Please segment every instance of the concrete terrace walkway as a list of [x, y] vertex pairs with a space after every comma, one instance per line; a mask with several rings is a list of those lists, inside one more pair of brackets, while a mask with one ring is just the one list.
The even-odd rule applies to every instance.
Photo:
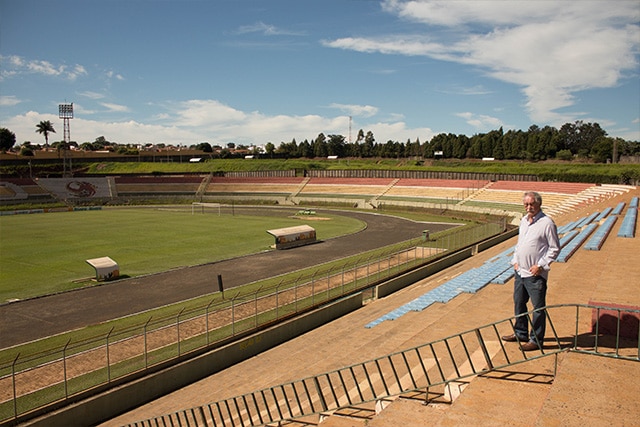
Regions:
[[[204, 404], [335, 369], [435, 340], [512, 316], [512, 279], [504, 285], [489, 285], [476, 294], [462, 294], [446, 304], [436, 304], [421, 312], [411, 312], [393, 321], [386, 321], [368, 330], [365, 325], [384, 314], [410, 301], [467, 270], [475, 267], [516, 244], [514, 238], [383, 299], [374, 301], [361, 309], [250, 359], [102, 424], [102, 426], [117, 426]], [[474, 379], [452, 405], [423, 405], [418, 401], [399, 399], [372, 419], [346, 418], [334, 415], [320, 425], [328, 427], [358, 426], [456, 426], [460, 425], [519, 426], [637, 425], [640, 415], [637, 398], [640, 394], [640, 363], [573, 353], [563, 353], [559, 358], [558, 375], [553, 382], [553, 356], [515, 366], [511, 372], [495, 372]], [[640, 306], [640, 235], [633, 238], [618, 238], [619, 219], [600, 251], [578, 250], [567, 263], [555, 263], [550, 274], [548, 304], [600, 302]], [[557, 224], [561, 225], [624, 201], [628, 204], [632, 197], [640, 195], [640, 190], [636, 190], [555, 218]], [[570, 327], [575, 318], [566, 320]]]

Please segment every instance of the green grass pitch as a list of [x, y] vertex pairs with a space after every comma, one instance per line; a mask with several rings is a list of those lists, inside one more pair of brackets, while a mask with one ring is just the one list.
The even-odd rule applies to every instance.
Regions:
[[280, 216], [257, 216], [223, 213], [219, 216], [216, 209], [209, 212], [192, 214], [191, 207], [162, 208], [154, 207], [65, 212], [0, 217], [0, 303], [15, 299], [22, 299], [91, 285], [95, 272], [85, 260], [107, 256], [118, 262], [121, 276], [136, 276], [168, 270], [173, 268], [203, 264], [266, 250], [274, 243], [274, 238], [265, 230], [307, 224], [315, 228], [320, 240], [358, 231], [365, 226], [361, 221], [337, 214], [325, 215], [329, 220], [306, 222], [284, 214]]

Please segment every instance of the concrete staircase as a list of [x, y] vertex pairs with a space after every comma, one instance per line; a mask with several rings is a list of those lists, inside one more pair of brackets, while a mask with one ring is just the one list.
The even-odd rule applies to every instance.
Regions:
[[381, 192], [371, 199], [368, 203], [371, 207], [376, 208], [378, 207], [378, 200], [392, 189], [400, 180], [401, 179], [396, 178]]
[[479, 195], [486, 191], [486, 190], [492, 186], [493, 182], [488, 182], [485, 186], [481, 188], [477, 191], [473, 192], [456, 204], [458, 205], [462, 205], [467, 202], [473, 200]]
[[213, 173], [210, 173], [201, 183], [196, 193], [196, 199], [202, 201], [204, 195], [213, 177]]
[[287, 201], [293, 203], [291, 204], [297, 205], [298, 203], [296, 199], [296, 198], [309, 182], [312, 179], [309, 177], [305, 177], [301, 184], [298, 187], [292, 194], [287, 197]]
[[[611, 375], [619, 375], [629, 368], [629, 378], [636, 378], [640, 371], [640, 363], [571, 352], [558, 354], [557, 369], [555, 357], [537, 359], [507, 370], [495, 371], [474, 378], [465, 385], [462, 392], [448, 397], [446, 389], [430, 394], [430, 403], [426, 404], [424, 393], [407, 394], [389, 401], [384, 408], [363, 407], [358, 411], [340, 411], [324, 419], [319, 425], [323, 427], [378, 427], [401, 426], [405, 427], [442, 426], [505, 426], [562, 425], [567, 426], [592, 425], [595, 419], [599, 425], [636, 425], [640, 413], [634, 401], [640, 392], [640, 383], [619, 378], [619, 384], [624, 384], [624, 393], [603, 389], [603, 385], [612, 383]], [[629, 364], [624, 370], [620, 369], [619, 364]], [[589, 374], [585, 376], [585, 366], [589, 366]], [[564, 414], [562, 419], [558, 418], [559, 413]]]

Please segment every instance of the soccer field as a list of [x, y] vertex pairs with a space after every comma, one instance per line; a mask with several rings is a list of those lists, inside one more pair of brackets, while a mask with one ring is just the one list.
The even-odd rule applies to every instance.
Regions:
[[360, 230], [366, 225], [357, 219], [333, 213], [322, 214], [323, 220], [293, 216], [294, 210], [263, 209], [263, 215], [248, 215], [244, 209], [234, 214], [226, 208], [220, 216], [216, 209], [209, 212], [192, 214], [191, 207], [184, 206], [173, 208], [131, 208], [49, 213], [44, 214], [0, 216], [0, 303], [15, 299], [22, 299], [92, 285], [95, 272], [85, 260], [107, 256], [118, 262], [121, 276], [135, 276], [164, 271], [178, 267], [197, 265], [268, 250], [275, 240], [265, 230], [307, 224], [316, 229], [318, 239], [322, 240]]

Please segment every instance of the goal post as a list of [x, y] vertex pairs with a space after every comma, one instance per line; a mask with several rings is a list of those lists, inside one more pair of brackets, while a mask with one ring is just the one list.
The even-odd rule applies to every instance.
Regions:
[[221, 214], [221, 206], [223, 206], [219, 203], [213, 203], [197, 202], [193, 202], [192, 205], [192, 215], [194, 215], [197, 208], [204, 214], [207, 207], [208, 208], [213, 208], [213, 209], [217, 208], [218, 214], [219, 217]]

